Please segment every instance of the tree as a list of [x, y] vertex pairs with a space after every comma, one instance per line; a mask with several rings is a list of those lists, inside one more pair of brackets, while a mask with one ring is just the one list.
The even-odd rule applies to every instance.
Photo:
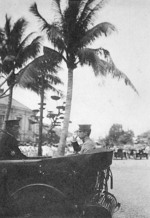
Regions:
[[124, 133], [123, 128], [121, 124], [113, 124], [109, 131], [109, 141], [113, 142], [113, 144], [118, 144], [118, 141], [120, 137], [123, 133], [123, 131]]
[[66, 138], [67, 136], [70, 118], [73, 88], [73, 74], [76, 67], [80, 64], [81, 66], [88, 65], [92, 67], [94, 72], [95, 76], [102, 75], [100, 76], [105, 76], [109, 74], [116, 78], [122, 78], [125, 82], [125, 84], [131, 86], [135, 92], [136, 90], [135, 88], [127, 76], [119, 70], [116, 67], [110, 55], [109, 51], [101, 47], [96, 49], [89, 47], [98, 37], [103, 35], [107, 36], [111, 33], [116, 30], [115, 26], [113, 24], [106, 22], [100, 23], [94, 26], [94, 18], [96, 14], [104, 6], [105, 0], [80, 0], [76, 1], [74, 0], [70, 0], [66, 1], [66, 7], [62, 7], [61, 0], [53, 0], [53, 8], [56, 14], [56, 16], [53, 22], [49, 24], [38, 11], [37, 4], [35, 3], [30, 7], [30, 11], [42, 22], [41, 26], [43, 31], [46, 31], [47, 36], [54, 48], [62, 58], [65, 62], [68, 69], [68, 80], [65, 112], [62, 132], [58, 149], [58, 155], [64, 155], [65, 150]]
[[132, 146], [133, 142], [134, 132], [131, 130], [127, 130], [129, 131], [124, 131], [122, 135], [121, 135], [119, 139], [119, 143], [124, 144], [124, 145], [127, 144], [131, 144]]
[[53, 144], [57, 144], [59, 142], [60, 138], [60, 136], [55, 132], [57, 131], [51, 130], [49, 131], [48, 132], [48, 143]]
[[11, 19], [6, 14], [6, 21], [4, 26], [5, 27], [0, 29], [0, 51], [1, 65], [0, 63], [1, 70], [1, 74], [3, 74], [6, 78], [5, 82], [7, 82], [9, 93], [8, 104], [5, 116], [4, 120], [5, 119], [6, 121], [9, 117], [11, 106], [12, 101], [13, 89], [16, 83], [16, 78], [17, 70], [21, 69], [29, 60], [36, 57], [40, 50], [40, 41], [41, 37], [39, 36], [35, 37], [34, 39], [32, 38], [33, 34], [33, 32], [24, 37], [25, 32], [28, 24], [28, 22], [23, 18], [18, 19], [14, 24], [12, 24]]
[[131, 130], [124, 131], [122, 125], [120, 124], [113, 124], [109, 131], [109, 133], [107, 137], [106, 136], [107, 144], [112, 145], [118, 145], [133, 144], [133, 142], [134, 132]]
[[43, 116], [44, 98], [44, 94], [46, 90], [51, 90], [53, 91], [61, 94], [61, 91], [55, 88], [55, 85], [60, 84], [62, 84], [62, 82], [58, 76], [57, 77], [57, 72], [59, 68], [59, 65], [60, 59], [57, 54], [53, 51], [49, 52], [45, 46], [43, 50], [44, 54], [36, 58], [22, 69], [18, 72], [17, 82], [21, 87], [30, 89], [40, 95], [40, 100], [41, 98], [40, 105], [40, 110], [39, 131], [39, 138], [38, 155], [41, 156], [42, 154], [42, 140]]

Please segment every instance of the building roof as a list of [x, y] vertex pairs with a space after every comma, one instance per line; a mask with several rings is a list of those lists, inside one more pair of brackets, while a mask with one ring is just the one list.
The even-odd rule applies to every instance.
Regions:
[[[14, 99], [12, 99], [12, 108], [16, 108], [28, 111], [33, 111], [31, 109], [21, 103]], [[0, 98], [0, 105], [7, 105], [8, 101], [8, 97], [3, 97], [5, 98]]]

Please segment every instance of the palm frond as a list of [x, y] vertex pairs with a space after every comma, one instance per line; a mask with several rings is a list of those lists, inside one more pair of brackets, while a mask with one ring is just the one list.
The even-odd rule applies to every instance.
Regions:
[[38, 77], [44, 74], [47, 75], [49, 71], [51, 74], [56, 73], [59, 68], [59, 65], [58, 65], [60, 61], [59, 57], [55, 56], [57, 55], [53, 53], [50, 55], [45, 54], [37, 58], [30, 63], [18, 73], [18, 81], [20, 84], [33, 83], [34, 83], [35, 79], [36, 81]]
[[[110, 55], [109, 56], [109, 62], [110, 66], [108, 72], [108, 73], [112, 75], [113, 78], [123, 79], [126, 85], [129, 85], [138, 95], [138, 92], [134, 85], [133, 84], [130, 80], [126, 75], [127, 74], [125, 74], [116, 67]], [[108, 56], [107, 59], [108, 61]]]
[[81, 17], [82, 12], [83, 13], [85, 6], [87, 3], [85, 0], [82, 0], [80, 3], [78, 15], [78, 20], [81, 19], [82, 21]]
[[72, 32], [72, 31], [75, 27], [77, 22], [80, 9], [80, 2], [83, 0], [78, 0], [76, 1], [72, 0], [68, 0], [68, 5], [64, 12], [64, 21], [63, 26], [64, 32], [68, 32], [68, 31]]
[[58, 94], [60, 94], [61, 93], [59, 89], [58, 91], [57, 87], [56, 89], [55, 86], [51, 85], [53, 84], [48, 83], [46, 85], [45, 83], [45, 88], [43, 89], [48, 90], [50, 90], [57, 93]]
[[42, 55], [30, 63], [23, 69], [18, 73], [17, 81], [21, 87], [27, 88], [32, 90], [38, 94], [39, 94], [40, 78], [44, 78], [44, 89], [51, 89], [54, 91], [53, 86], [52, 88], [53, 83], [54, 85], [59, 84], [63, 84], [60, 78], [56, 75], [59, 68], [58, 64], [55, 58], [53, 61], [52, 56], [50, 57], [47, 55]]
[[84, 46], [88, 45], [89, 44], [95, 40], [97, 38], [103, 34], [106, 36], [107, 36], [112, 33], [112, 32], [117, 30], [113, 24], [107, 22], [103, 22], [103, 23], [98, 24], [92, 28], [87, 31], [81, 40], [81, 45]]
[[0, 79], [2, 76], [1, 77], [2, 74], [2, 64], [0, 62]]
[[7, 16], [7, 13], [5, 17], [6, 19], [5, 28], [4, 26], [5, 33], [7, 37], [7, 40], [9, 38], [12, 26], [11, 28], [11, 18]]
[[[105, 76], [109, 74], [114, 78], [123, 79], [126, 85], [129, 85], [137, 94], [138, 92], [128, 77], [122, 72], [118, 69], [116, 67], [112, 60], [110, 55], [108, 51], [101, 48], [100, 49], [96, 49], [84, 48], [86, 49], [81, 49], [78, 54], [80, 64], [81, 64], [82, 67], [85, 64], [87, 64], [92, 67], [96, 77], [100, 75]], [[102, 58], [106, 58], [106, 60], [100, 58], [98, 54], [102, 54]], [[103, 54], [99, 52], [101, 51], [99, 50], [103, 51]]]
[[107, 70], [108, 70], [108, 66], [107, 62], [99, 58], [98, 53], [97, 55], [97, 51], [98, 50], [89, 48], [86, 48], [82, 49], [78, 52], [79, 62], [81, 65], [82, 66], [86, 64], [90, 66], [92, 66], [93, 70], [95, 74], [95, 76], [97, 76], [101, 74], [101, 75], [106, 76]]
[[[55, 47], [59, 49], [59, 50], [63, 50], [64, 48], [64, 44], [62, 40], [63, 37], [62, 32], [61, 30], [60, 32], [60, 28], [59, 28], [57, 23], [49, 24], [41, 15], [38, 10], [37, 5], [35, 2], [30, 8], [30, 10], [39, 20], [40, 21], [42, 22], [41, 28], [46, 31], [47, 36], [50, 41], [51, 39], [51, 41], [54, 46]], [[58, 0], [58, 4], [59, 6], [59, 2]]]
[[25, 63], [29, 60], [36, 57], [37, 55], [40, 51], [41, 45], [41, 41], [40, 43], [41, 37], [39, 36], [37, 37], [34, 39], [33, 39], [31, 43], [24, 48], [20, 49], [17, 55], [16, 61], [16, 65], [17, 69], [19, 66], [19, 68], [23, 66], [21, 65]]
[[43, 50], [44, 54], [48, 56], [53, 58], [54, 59], [52, 60], [57, 59], [55, 60], [61, 62], [62, 60], [63, 59], [66, 63], [67, 61], [63, 55], [55, 50], [51, 48], [44, 46]]
[[73, 0], [68, 0], [68, 8], [70, 12], [72, 12], [73, 17], [77, 20], [79, 13], [81, 5], [83, 0], [75, 0], [77, 1]]
[[[91, 42], [93, 41], [99, 36], [103, 34], [107, 35], [111, 33], [115, 29], [114, 25], [111, 24], [107, 22], [102, 23], [97, 25], [89, 30], [89, 23], [90, 23], [93, 16], [100, 7], [102, 7], [102, 0], [100, 3], [96, 4], [97, 1], [93, 0], [89, 0], [87, 4], [83, 1], [79, 1], [78, 6], [82, 7], [82, 8], [86, 7], [86, 15], [83, 19], [82, 14], [82, 12], [80, 15], [80, 12], [81, 8], [76, 8], [78, 12], [74, 12], [74, 7], [71, 7], [66, 10], [65, 15], [65, 22], [63, 26], [65, 42], [68, 47], [68, 51], [70, 52], [73, 50], [75, 54], [77, 50], [76, 48], [82, 48], [87, 45]], [[96, 6], [93, 6], [95, 2]], [[77, 14], [79, 15], [81, 16], [77, 17]], [[89, 7], [92, 5], [92, 8]]]
[[54, 75], [58, 73], [57, 72], [56, 70], [55, 74], [48, 74], [45, 75], [45, 79], [49, 82], [56, 85], [57, 84], [63, 84], [62, 80], [58, 77], [59, 76]]
[[65, 48], [65, 46], [63, 40], [63, 34], [59, 27], [58, 28], [57, 24], [54, 23], [54, 24], [47, 26], [43, 26], [43, 30], [46, 30], [46, 33], [48, 38], [54, 46], [54, 47], [58, 48], [59, 51], [63, 51]]
[[50, 29], [51, 25], [49, 25], [49, 23], [45, 20], [47, 19], [44, 19], [41, 15], [38, 10], [37, 5], [35, 2], [32, 6], [31, 4], [30, 11], [31, 12], [39, 19], [39, 21], [43, 22], [42, 23], [42, 30], [46, 29]]
[[86, 1], [82, 1], [82, 4], [80, 8], [80, 15], [79, 22], [82, 23], [85, 19], [87, 15], [89, 12], [90, 7], [89, 6], [93, 1], [94, 0], [90, 0]]
[[1, 27], [0, 29], [0, 46], [2, 44], [4, 39], [5, 39], [5, 33], [3, 29]]
[[55, 16], [55, 19], [58, 20], [59, 20], [59, 22], [63, 23], [64, 17], [63, 19], [63, 14], [61, 9], [61, 5], [60, 4], [61, 0], [52, 0], [52, 5]]
[[46, 22], [46, 20], [42, 17], [38, 11], [37, 4], [35, 3], [31, 5], [30, 8], [30, 12], [31, 12], [41, 21], [42, 20], [45, 24]]
[[[22, 84], [20, 84], [20, 87], [29, 89], [29, 90], [33, 91], [38, 94], [40, 94], [40, 90], [38, 80], [33, 80], [33, 81]], [[44, 83], [44, 88], [45, 92], [47, 90], [52, 90], [54, 92], [60, 93], [60, 91], [53, 86], [49, 81], [45, 80]]]
[[126, 85], [130, 86], [137, 94], [139, 94], [137, 90], [131, 81], [126, 75], [127, 74], [125, 74], [121, 71], [119, 69], [115, 68], [112, 72], [110, 71], [109, 71], [111, 74], [113, 78], [123, 79]]
[[95, 14], [96, 16], [96, 12], [98, 12], [100, 8], [102, 8], [107, 0], [100, 0], [97, 4], [97, 0], [87, 0], [87, 2], [85, 4], [84, 8], [81, 13], [79, 20], [79, 24], [80, 22], [84, 28], [87, 29], [89, 24], [92, 24], [94, 16]]
[[19, 51], [25, 47], [28, 42], [28, 39], [29, 41], [31, 37], [34, 33], [35, 35], [35, 32], [32, 32], [26, 36], [20, 43], [17, 50]]
[[23, 18], [21, 18], [17, 20], [14, 24], [13, 28], [11, 32], [10, 44], [13, 44], [13, 48], [17, 48], [18, 46], [19, 45], [20, 45], [23, 35], [27, 27], [28, 22]]

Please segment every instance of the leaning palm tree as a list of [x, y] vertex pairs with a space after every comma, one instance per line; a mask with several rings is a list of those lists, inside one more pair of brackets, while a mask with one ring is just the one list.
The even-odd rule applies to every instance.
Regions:
[[57, 75], [57, 73], [60, 67], [59, 66], [60, 60], [61, 60], [57, 53], [55, 51], [51, 51], [51, 53], [45, 46], [44, 48], [44, 54], [36, 58], [26, 66], [18, 72], [17, 83], [21, 87], [29, 89], [33, 91], [39, 95], [41, 100], [40, 103], [40, 110], [39, 131], [39, 138], [38, 151], [38, 155], [41, 156], [42, 154], [42, 137], [43, 121], [43, 117], [44, 95], [46, 90], [50, 90], [59, 94], [62, 95], [61, 91], [55, 87], [55, 86], [59, 84], [63, 84], [61, 80]]
[[22, 68], [30, 59], [35, 58], [40, 51], [40, 41], [41, 37], [39, 36], [34, 38], [32, 37], [33, 33], [33, 32], [24, 37], [24, 35], [27, 28], [27, 21], [23, 18], [18, 19], [14, 24], [12, 24], [11, 19], [6, 14], [6, 20], [4, 28], [0, 28], [0, 47], [1, 69], [1, 74], [6, 77], [5, 82], [7, 82], [9, 94], [8, 100], [8, 104], [5, 116], [4, 120], [5, 119], [6, 121], [9, 117], [11, 106], [12, 101], [13, 89], [16, 83], [16, 71]]
[[[110, 73], [114, 77], [118, 78], [122, 78], [126, 84], [130, 86], [136, 91], [135, 87], [133, 85], [127, 76], [119, 70], [116, 67], [110, 55], [109, 51], [101, 47], [96, 49], [91, 49], [91, 44], [99, 37], [103, 35], [107, 36], [111, 33], [116, 30], [115, 26], [113, 24], [106, 22], [100, 23], [94, 26], [93, 24], [96, 13], [98, 13], [103, 6], [106, 1], [104, 0], [70, 0], [66, 1], [56, 0], [52, 0], [53, 4], [53, 8], [56, 16], [53, 23], [48, 23], [39, 12], [36, 3], [35, 3], [30, 7], [30, 11], [41, 21], [41, 26], [43, 31], [45, 31], [48, 38], [56, 51], [62, 56], [62, 60], [66, 63], [68, 70], [68, 80], [64, 121], [59, 145], [58, 150], [58, 155], [64, 155], [66, 139], [68, 131], [70, 117], [72, 97], [73, 87], [73, 76], [74, 70], [79, 64], [82, 66], [86, 64], [92, 67], [96, 77], [99, 75], [105, 76]], [[61, 3], [65, 3], [64, 5]]]

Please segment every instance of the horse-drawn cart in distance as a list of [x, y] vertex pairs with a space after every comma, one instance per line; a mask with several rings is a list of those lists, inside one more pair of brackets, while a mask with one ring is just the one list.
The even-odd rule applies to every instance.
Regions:
[[147, 146], [140, 144], [135, 144], [135, 145], [130, 147], [128, 150], [128, 158], [131, 159], [129, 158], [140, 159], [144, 158], [148, 159], [149, 157], [149, 146]]
[[116, 159], [120, 158], [119, 159], [123, 160], [124, 158], [127, 159], [127, 154], [126, 150], [122, 147], [116, 147], [114, 150], [114, 158]]
[[135, 159], [140, 159], [144, 158], [148, 159], [149, 158], [149, 154], [145, 152], [145, 149], [137, 149], [133, 148], [135, 149], [130, 149], [128, 153], [129, 158], [131, 158], [131, 157]]
[[27, 160], [0, 160], [0, 217], [20, 217], [18, 218], [33, 217], [45, 218], [54, 217], [69, 218], [73, 217], [106, 218], [111, 218], [112, 215], [119, 206], [115, 197], [115, 196], [108, 192], [108, 180], [112, 189], [113, 184], [113, 180], [110, 168], [112, 161], [113, 152], [99, 149], [96, 149], [89, 153], [77, 155], [70, 155], [62, 157], [53, 158], [47, 157], [46, 158], [40, 157]]

